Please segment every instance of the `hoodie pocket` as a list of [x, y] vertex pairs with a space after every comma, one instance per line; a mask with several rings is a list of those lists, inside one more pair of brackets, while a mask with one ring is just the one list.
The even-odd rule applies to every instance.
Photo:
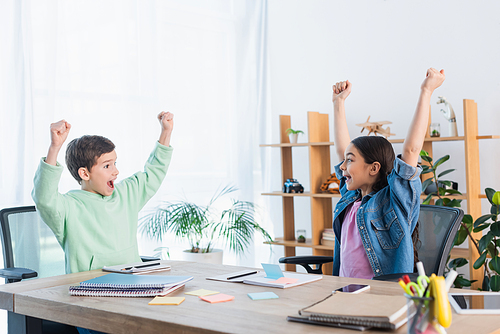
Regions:
[[400, 243], [404, 236], [404, 231], [396, 215], [394, 210], [391, 210], [382, 216], [376, 219], [370, 221], [382, 249], [394, 249], [398, 248]]

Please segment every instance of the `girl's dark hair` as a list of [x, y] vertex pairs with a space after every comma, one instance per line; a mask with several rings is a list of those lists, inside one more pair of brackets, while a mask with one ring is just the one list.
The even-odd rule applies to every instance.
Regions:
[[79, 168], [84, 167], [89, 171], [97, 163], [97, 159], [103, 154], [112, 152], [115, 148], [115, 145], [108, 139], [104, 137], [92, 135], [86, 135], [75, 139], [68, 144], [66, 152], [66, 165], [71, 174], [78, 182], [80, 185], [82, 180], [78, 173]]
[[364, 159], [367, 164], [378, 162], [380, 163], [380, 169], [378, 178], [373, 187], [373, 191], [378, 191], [388, 185], [387, 178], [393, 168], [395, 158], [395, 154], [391, 144], [385, 137], [371, 136], [361, 136], [352, 140], [351, 142], [356, 148]]

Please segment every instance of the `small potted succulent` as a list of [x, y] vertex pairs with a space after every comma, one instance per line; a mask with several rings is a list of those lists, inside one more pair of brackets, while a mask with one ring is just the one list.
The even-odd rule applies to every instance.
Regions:
[[290, 143], [297, 143], [298, 136], [299, 134], [303, 134], [304, 132], [300, 130], [294, 130], [291, 128], [290, 128], [286, 130], [286, 134], [288, 134], [289, 135]]

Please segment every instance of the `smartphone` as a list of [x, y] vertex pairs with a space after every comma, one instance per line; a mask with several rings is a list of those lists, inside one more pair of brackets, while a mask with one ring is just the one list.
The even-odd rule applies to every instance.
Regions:
[[358, 293], [368, 290], [370, 287], [369, 285], [359, 284], [350, 284], [333, 291], [334, 293], [339, 292]]

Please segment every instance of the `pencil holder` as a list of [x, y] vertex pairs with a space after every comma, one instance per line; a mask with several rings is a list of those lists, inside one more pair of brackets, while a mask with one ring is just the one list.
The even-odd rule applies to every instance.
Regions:
[[434, 298], [412, 296], [405, 294], [407, 301], [407, 313], [408, 317], [407, 328], [407, 333], [412, 334], [435, 333], [446, 334], [445, 329], [437, 323], [437, 321], [434, 317], [434, 313], [430, 311], [434, 302]]

